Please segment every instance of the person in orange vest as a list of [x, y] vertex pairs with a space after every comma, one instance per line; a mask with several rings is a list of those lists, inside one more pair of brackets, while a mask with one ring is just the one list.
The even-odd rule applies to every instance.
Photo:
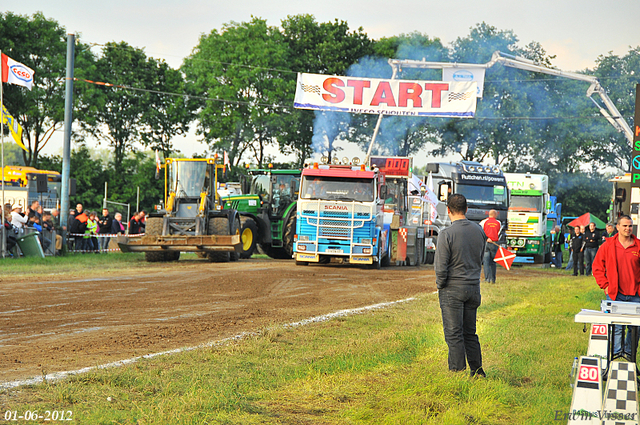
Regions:
[[502, 225], [497, 219], [498, 215], [497, 210], [489, 210], [489, 217], [481, 222], [480, 224], [484, 231], [487, 238], [484, 254], [483, 263], [485, 282], [490, 283], [495, 283], [497, 270], [497, 265], [494, 259], [497, 253], [498, 247], [498, 242]]

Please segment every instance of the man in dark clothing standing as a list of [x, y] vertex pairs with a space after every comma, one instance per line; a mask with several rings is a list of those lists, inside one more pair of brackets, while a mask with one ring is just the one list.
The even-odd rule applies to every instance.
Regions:
[[565, 243], [565, 240], [563, 232], [561, 232], [560, 226], [556, 226], [552, 232], [552, 250], [553, 256], [552, 261], [552, 265], [560, 269], [562, 268], [563, 256], [562, 247]]
[[573, 276], [578, 276], [578, 268], [580, 271], [580, 275], [584, 275], [584, 235], [581, 234], [581, 226], [575, 226], [574, 230], [575, 234], [571, 239], [571, 248], [573, 257], [574, 265], [574, 269]]
[[99, 234], [101, 235], [99, 238], [99, 247], [100, 251], [105, 251], [108, 249], [110, 238], [103, 235], [110, 234], [113, 220], [109, 213], [109, 211], [107, 208], [103, 208], [102, 213], [102, 217], [98, 220]]
[[139, 212], [134, 212], [133, 216], [132, 217], [129, 222], [128, 234], [135, 235], [133, 234], [138, 234], [140, 233], [140, 229]]
[[598, 250], [601, 241], [599, 233], [594, 222], [591, 222], [586, 230], [584, 235], [585, 243], [584, 254], [586, 265], [586, 275], [589, 276], [592, 274], [592, 265]]
[[468, 362], [472, 376], [486, 377], [482, 364], [481, 348], [476, 331], [476, 323], [477, 309], [481, 303], [480, 278], [486, 239], [486, 235], [480, 226], [466, 219], [467, 205], [466, 198], [459, 194], [454, 194], [449, 197], [447, 205], [448, 214], [452, 222], [451, 226], [442, 231], [438, 238], [434, 262], [445, 340], [448, 346], [448, 365], [450, 371], [464, 371]]

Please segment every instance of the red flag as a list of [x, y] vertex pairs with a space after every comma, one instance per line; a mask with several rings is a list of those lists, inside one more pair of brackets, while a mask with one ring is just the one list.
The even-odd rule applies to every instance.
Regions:
[[12, 59], [3, 53], [2, 52], [0, 59], [1, 64], [2, 82], [19, 85], [23, 86], [31, 90], [33, 83], [34, 71], [23, 64]]
[[516, 256], [514, 252], [508, 250], [500, 247], [494, 259], [495, 262], [503, 266], [506, 270], [510, 270], [510, 268]]

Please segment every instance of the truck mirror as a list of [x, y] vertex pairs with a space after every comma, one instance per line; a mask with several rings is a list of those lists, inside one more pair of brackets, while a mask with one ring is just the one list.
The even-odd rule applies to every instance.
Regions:
[[380, 185], [380, 196], [378, 196], [382, 199], [385, 199], [387, 196], [387, 189], [386, 185], [382, 185], [381, 187]]

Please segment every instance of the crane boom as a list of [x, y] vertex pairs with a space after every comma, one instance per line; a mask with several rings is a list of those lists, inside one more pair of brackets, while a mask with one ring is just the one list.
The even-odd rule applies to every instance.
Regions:
[[[550, 68], [536, 64], [535, 62], [522, 57], [510, 55], [498, 51], [494, 52], [490, 61], [484, 64], [456, 63], [434, 62], [425, 61], [389, 59], [388, 62], [394, 70], [394, 74], [403, 68], [423, 68], [430, 69], [461, 68], [470, 69], [468, 68], [487, 69], [498, 63], [513, 68], [534, 72], [538, 72], [565, 78], [588, 82], [591, 84], [586, 94], [598, 107], [599, 111], [616, 130], [623, 133], [629, 142], [633, 144], [633, 132], [626, 121], [622, 116], [596, 77], [578, 73], [559, 70]], [[593, 94], [598, 94], [604, 104], [606, 109], [601, 106], [592, 98]]]

